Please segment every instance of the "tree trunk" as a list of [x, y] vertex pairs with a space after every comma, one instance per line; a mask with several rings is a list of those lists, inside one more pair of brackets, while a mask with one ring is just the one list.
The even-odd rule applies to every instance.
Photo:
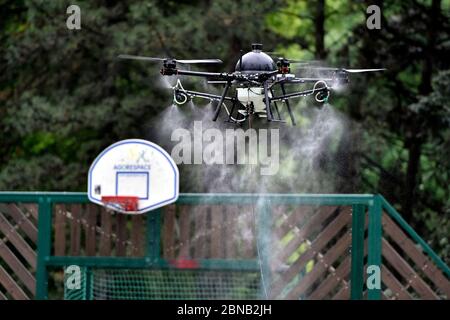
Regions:
[[[421, 134], [421, 118], [416, 114], [410, 114], [411, 125], [409, 130], [410, 134], [406, 141], [406, 145], [408, 149], [408, 164], [405, 185], [405, 194], [403, 204], [402, 212], [407, 222], [413, 222], [413, 214], [417, 196], [417, 186], [420, 182], [419, 171], [420, 173], [420, 161], [422, 146], [424, 140]], [[428, 95], [432, 90], [432, 78], [435, 41], [438, 29], [437, 21], [436, 17], [439, 16], [441, 8], [441, 0], [433, 0], [430, 8], [427, 37], [427, 45], [425, 49], [421, 79], [419, 90], [420, 95]]]
[[316, 3], [316, 9], [314, 21], [315, 27], [315, 52], [316, 58], [321, 60], [326, 58], [326, 53], [324, 41], [325, 33], [325, 0], [318, 0]]
[[422, 142], [416, 137], [409, 139], [408, 144], [408, 162], [406, 178], [405, 186], [405, 190], [404, 203], [402, 209], [402, 213], [407, 221], [411, 222], [413, 218], [413, 212], [414, 206], [416, 202], [416, 192], [418, 180], [417, 178], [420, 168], [420, 161]]

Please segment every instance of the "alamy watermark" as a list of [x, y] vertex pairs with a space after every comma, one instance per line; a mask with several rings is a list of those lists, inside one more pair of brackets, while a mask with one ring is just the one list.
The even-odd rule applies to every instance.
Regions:
[[193, 129], [192, 131], [182, 128], [175, 129], [171, 135], [171, 141], [178, 142], [172, 149], [171, 156], [177, 164], [197, 164], [216, 165], [235, 164], [242, 165], [246, 164], [251, 165], [260, 165], [260, 171], [261, 175], [275, 175], [279, 169], [279, 129], [248, 129], [244, 131], [243, 129], [226, 129], [224, 134], [221, 130], [214, 128], [203, 129], [201, 121], [194, 121]]
[[81, 289], [81, 268], [77, 265], [71, 265], [64, 269], [65, 277], [65, 287], [70, 290], [77, 290]]
[[71, 5], [67, 8], [66, 13], [70, 15], [68, 16], [66, 21], [66, 25], [69, 30], [80, 30], [81, 28], [81, 10], [79, 6], [77, 5]]
[[381, 289], [381, 270], [379, 266], [377, 265], [369, 265], [367, 268], [366, 272], [368, 276], [366, 282], [367, 289], [371, 290], [376, 289]]
[[[69, 30], [81, 30], [81, 10], [79, 6], [73, 4], [67, 7], [66, 12], [69, 15], [66, 20], [66, 25]], [[366, 20], [366, 25], [369, 30], [377, 29], [381, 29], [381, 8], [377, 5], [371, 5], [367, 7], [366, 12], [369, 15]]]
[[369, 30], [377, 29], [381, 29], [381, 10], [379, 6], [375, 5], [371, 5], [367, 7], [366, 13], [369, 14], [369, 15], [366, 21], [366, 25]]

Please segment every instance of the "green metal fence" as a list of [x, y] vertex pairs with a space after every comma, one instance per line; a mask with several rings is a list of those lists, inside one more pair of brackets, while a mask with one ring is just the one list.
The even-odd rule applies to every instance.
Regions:
[[[270, 220], [271, 206], [277, 205], [352, 206], [351, 280], [351, 299], [362, 299], [364, 287], [364, 264], [365, 212], [368, 212], [369, 224], [368, 231], [367, 264], [381, 266], [382, 262], [381, 244], [382, 240], [382, 211], [387, 212], [422, 248], [434, 262], [446, 275], [450, 277], [450, 269], [413, 230], [402, 218], [398, 213], [382, 196], [369, 194], [359, 195], [347, 195], [331, 194], [325, 195], [310, 194], [181, 194], [176, 204], [207, 204], [211, 205], [230, 204], [254, 204], [258, 209], [258, 234], [262, 235], [270, 231], [270, 226], [266, 222]], [[161, 258], [159, 254], [160, 238], [160, 210], [148, 213], [150, 217], [147, 221], [148, 234], [147, 245], [147, 254], [143, 257], [94, 257], [52, 256], [51, 252], [52, 244], [52, 212], [54, 204], [69, 203], [89, 203], [86, 193], [46, 192], [0, 192], [0, 202], [38, 203], [38, 249], [36, 275], [36, 299], [48, 299], [48, 287], [49, 269], [57, 267], [61, 268], [71, 265], [77, 265], [83, 268], [110, 268], [160, 270], [175, 270], [171, 263]], [[201, 259], [196, 262], [199, 270], [218, 271], [260, 271], [259, 263], [254, 260], [237, 260]], [[268, 262], [264, 259], [270, 244], [261, 236], [262, 273], [266, 272]], [[368, 299], [381, 299], [380, 289], [370, 289], [368, 293]]]

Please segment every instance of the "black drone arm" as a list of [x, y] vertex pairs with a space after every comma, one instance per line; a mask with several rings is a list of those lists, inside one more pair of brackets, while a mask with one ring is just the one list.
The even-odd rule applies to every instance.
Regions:
[[178, 69], [166, 68], [163, 67], [160, 72], [163, 75], [183, 75], [208, 78], [216, 80], [225, 81], [230, 81], [234, 79], [234, 77], [232, 74], [224, 73], [205, 72], [201, 71], [194, 71]]
[[[297, 77], [293, 78], [283, 78], [278, 80], [278, 82], [288, 84], [296, 84], [311, 83], [315, 83], [319, 81], [332, 82], [336, 80], [337, 79], [329, 78], [304, 78]], [[276, 84], [276, 83], [277, 82], [273, 83]]]
[[[293, 125], [296, 125], [294, 114], [293, 114], [289, 100], [310, 95], [314, 95], [317, 102], [325, 102], [327, 101], [331, 90], [326, 81], [331, 79], [296, 78], [278, 78], [275, 82], [271, 83], [271, 87], [267, 86], [267, 82], [264, 83], [265, 92], [271, 91], [271, 97], [266, 94], [264, 100], [266, 106], [267, 116], [269, 121], [282, 121], [278, 109], [277, 102], [284, 102], [285, 104]], [[309, 83], [315, 83], [312, 89], [297, 91], [298, 92], [287, 93], [285, 87], [286, 83], [294, 83], [298, 84]], [[273, 89], [275, 85], [279, 85], [283, 95], [275, 95]], [[273, 114], [271, 108], [272, 103], [273, 104], [278, 114], [278, 120], [274, 120]]]
[[229, 97], [226, 95], [231, 85], [231, 81], [228, 81], [222, 95], [218, 95], [201, 92], [196, 91], [186, 90], [180, 84], [174, 87], [174, 99], [175, 103], [179, 104], [183, 104], [194, 97], [198, 97], [211, 100], [212, 101], [218, 101], [216, 109], [214, 113], [213, 121], [216, 121], [222, 108], [223, 101], [229, 101], [233, 102], [233, 108], [238, 101], [236, 97]]
[[295, 98], [318, 93], [328, 93], [330, 90], [330, 88], [326, 86], [322, 86], [324, 87], [309, 89], [311, 90], [306, 90], [290, 93], [283, 93], [283, 95], [277, 96], [270, 98], [269, 97], [270, 102], [284, 101]]
[[[220, 101], [222, 96], [213, 94], [205, 93], [196, 91], [180, 89], [181, 88], [177, 88], [175, 89], [174, 90], [175, 94], [179, 94], [188, 96], [190, 98], [198, 97], [206, 99], [208, 99], [216, 101]], [[232, 97], [224, 96], [224, 100], [229, 101], [235, 101], [238, 100], [234, 97]]]

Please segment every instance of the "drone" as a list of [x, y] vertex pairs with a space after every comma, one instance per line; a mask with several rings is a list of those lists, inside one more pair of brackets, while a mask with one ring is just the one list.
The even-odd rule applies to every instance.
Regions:
[[[161, 75], [166, 76], [177, 76], [181, 75], [206, 78], [209, 84], [217, 84], [225, 86], [221, 95], [188, 90], [183, 87], [179, 78], [173, 88], [173, 99], [176, 104], [181, 105], [196, 97], [207, 99], [218, 102], [211, 120], [216, 121], [223, 109], [227, 115], [226, 122], [237, 124], [244, 124], [248, 119], [250, 127], [254, 117], [265, 119], [269, 122], [287, 122], [281, 117], [279, 104], [285, 105], [293, 126], [297, 125], [289, 100], [301, 97], [313, 96], [318, 103], [326, 103], [332, 90], [343, 84], [349, 83], [348, 74], [357, 73], [383, 71], [383, 68], [375, 69], [354, 69], [319, 67], [306, 62], [279, 57], [273, 59], [270, 54], [262, 51], [262, 44], [254, 43], [251, 47], [251, 51], [241, 55], [235, 67], [235, 71], [230, 73], [226, 72], [221, 73], [185, 70], [178, 68], [178, 64], [201, 64], [222, 63], [221, 59], [206, 59], [180, 60], [172, 58], [160, 58], [131, 55], [119, 55], [118, 58], [158, 62], [162, 62]], [[291, 72], [291, 64], [303, 64], [300, 68], [305, 75], [310, 71], [318, 71], [327, 76], [297, 76]], [[308, 89], [288, 93], [286, 88], [293, 85], [308, 85]], [[230, 89], [235, 89], [232, 95]]]

